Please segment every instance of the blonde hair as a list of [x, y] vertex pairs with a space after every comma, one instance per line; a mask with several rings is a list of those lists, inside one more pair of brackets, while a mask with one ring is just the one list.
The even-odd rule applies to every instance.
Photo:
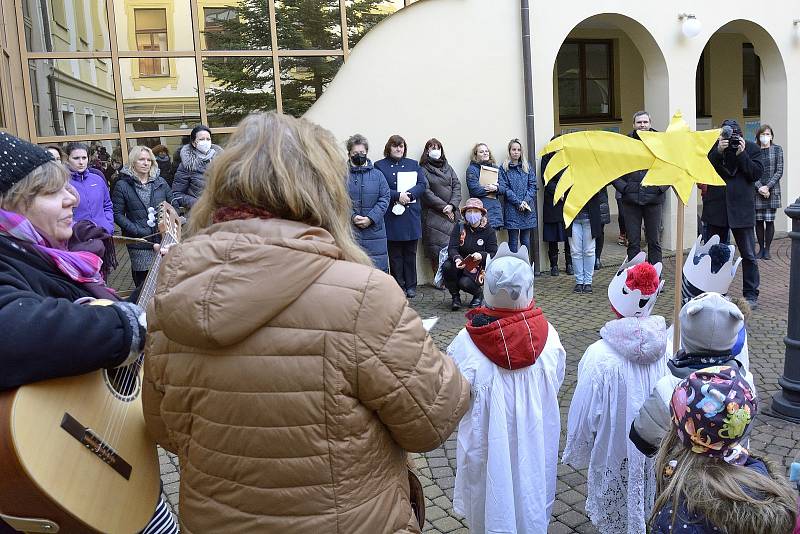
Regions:
[[510, 140], [508, 144], [507, 150], [509, 154], [509, 158], [506, 159], [502, 165], [504, 170], [507, 171], [509, 170], [510, 158], [510, 151], [511, 147], [515, 144], [519, 145], [521, 150], [520, 159], [520, 164], [521, 162], [523, 172], [528, 173], [530, 168], [528, 161], [525, 156], [524, 151], [524, 147], [520, 140], [515, 138]]
[[0, 209], [18, 212], [23, 211], [30, 207], [34, 199], [38, 195], [52, 194], [61, 190], [69, 181], [70, 175], [65, 166], [57, 161], [48, 161], [34, 169], [21, 180], [4, 193], [0, 193]]
[[206, 170], [206, 189], [192, 209], [189, 226], [190, 233], [194, 233], [210, 225], [215, 211], [220, 208], [248, 205], [264, 209], [278, 217], [323, 228], [331, 234], [347, 260], [366, 265], [372, 265], [370, 259], [354, 240], [350, 223], [351, 201], [345, 185], [349, 169], [342, 150], [330, 132], [311, 122], [274, 112], [249, 115], [243, 119], [231, 135], [225, 151], [215, 158]]
[[[654, 524], [661, 509], [669, 504], [672, 509], [671, 521], [674, 528], [681, 499], [685, 502], [689, 514], [702, 516], [713, 525], [724, 528], [728, 534], [781, 534], [791, 532], [796, 520], [796, 497], [788, 483], [783, 479], [772, 475], [777, 469], [767, 458], [759, 458], [767, 467], [770, 476], [766, 476], [752, 469], [726, 463], [723, 459], [715, 458], [692, 452], [681, 443], [673, 426], [661, 443], [655, 464], [657, 483], [657, 496], [649, 523]], [[665, 470], [672, 459], [678, 462], [671, 477], [665, 477]]]
[[133, 147], [129, 153], [128, 160], [128, 165], [132, 172], [136, 175], [134, 168], [134, 163], [138, 158], [141, 152], [143, 151], [148, 152], [151, 163], [149, 174], [150, 178], [154, 178], [158, 175], [159, 171], [158, 163], [153, 152], [148, 146], [138, 145]]
[[478, 160], [477, 151], [480, 146], [485, 146], [489, 152], [489, 163], [492, 165], [496, 165], [496, 162], [488, 145], [485, 143], [480, 142], [475, 144], [472, 150], [471, 155], [471, 163], [481, 164], [481, 161]]

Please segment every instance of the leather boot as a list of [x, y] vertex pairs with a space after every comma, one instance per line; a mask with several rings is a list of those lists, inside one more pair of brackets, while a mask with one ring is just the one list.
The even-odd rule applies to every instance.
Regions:
[[461, 299], [460, 294], [454, 294], [456, 295], [452, 295], [452, 299], [451, 308], [452, 311], [456, 311], [460, 309], [462, 307], [462, 303]]

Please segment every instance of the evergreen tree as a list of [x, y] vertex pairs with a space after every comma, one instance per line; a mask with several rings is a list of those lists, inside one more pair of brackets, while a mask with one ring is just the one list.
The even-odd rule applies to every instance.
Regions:
[[[216, 85], [207, 89], [207, 98], [212, 125], [233, 125], [248, 113], [276, 109], [274, 86], [275, 76], [272, 57], [239, 57], [205, 58], [204, 67]], [[299, 50], [336, 50], [342, 48], [341, 21], [338, 0], [276, 0], [277, 41], [280, 49]], [[317, 100], [342, 64], [341, 56], [285, 56], [280, 58], [280, 78], [284, 112], [300, 116]], [[208, 49], [216, 50], [267, 50], [271, 48], [269, 13], [266, 0], [240, 0], [230, 16], [218, 22], [215, 29], [204, 32]], [[347, 14], [351, 47], [373, 26], [388, 14], [390, 2], [383, 0], [355, 0], [348, 3]]]

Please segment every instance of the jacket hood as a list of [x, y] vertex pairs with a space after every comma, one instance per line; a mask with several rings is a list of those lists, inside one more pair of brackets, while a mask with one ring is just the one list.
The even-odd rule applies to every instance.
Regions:
[[525, 310], [508, 311], [481, 307], [467, 313], [468, 321], [466, 329], [471, 339], [484, 355], [499, 367], [512, 370], [528, 367], [535, 363], [546, 344], [548, 333], [548, 323], [540, 308], [535, 307], [535, 303]]
[[212, 349], [229, 346], [245, 339], [281, 313], [342, 256], [328, 231], [296, 222], [279, 219], [247, 219], [222, 222], [208, 227], [172, 249], [163, 262], [162, 273], [168, 273], [153, 300], [154, 311], [158, 319], [158, 325], [170, 339], [187, 346]]
[[663, 317], [654, 315], [642, 318], [632, 317], [619, 319], [607, 322], [600, 332], [601, 337], [620, 354], [629, 361], [639, 364], [647, 364], [655, 362], [663, 357], [666, 344], [666, 323]]
[[187, 170], [194, 172], [199, 170], [204, 163], [208, 163], [215, 157], [223, 152], [222, 147], [212, 143], [210, 151], [213, 151], [213, 154], [203, 154], [199, 151], [190, 143], [183, 145], [180, 149], [180, 154], [181, 162]]

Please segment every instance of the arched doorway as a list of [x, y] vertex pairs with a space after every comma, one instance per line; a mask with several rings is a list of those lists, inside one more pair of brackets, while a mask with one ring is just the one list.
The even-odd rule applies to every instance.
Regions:
[[[778, 46], [770, 34], [761, 26], [751, 21], [736, 20], [723, 25], [713, 33], [706, 44], [698, 61], [696, 77], [697, 129], [707, 129], [719, 126], [724, 119], [733, 118], [740, 122], [747, 140], [754, 141], [756, 131], [762, 122], [771, 125], [775, 131], [775, 142], [787, 149], [785, 142], [788, 127], [787, 114], [788, 95], [785, 65]], [[783, 196], [781, 204], [782, 209], [787, 204], [788, 159], [785, 164], [781, 187]], [[775, 223], [777, 231], [787, 230], [787, 219], [779, 209]]]
[[[670, 118], [669, 101], [668, 68], [662, 51], [648, 30], [636, 20], [620, 14], [606, 13], [589, 17], [573, 27], [560, 47], [553, 70], [554, 133], [561, 134], [584, 130], [604, 130], [627, 134], [632, 128], [633, 114], [640, 110], [648, 110], [655, 129], [664, 130]], [[625, 255], [625, 247], [618, 244], [621, 228], [619, 218], [620, 207], [616, 201], [614, 188], [608, 185], [607, 190], [612, 221], [605, 227], [601, 258], [611, 257], [615, 261]], [[663, 229], [662, 243], [669, 244], [673, 230], [668, 223]], [[675, 200], [669, 197], [664, 210], [664, 220], [668, 220], [668, 213]]]

